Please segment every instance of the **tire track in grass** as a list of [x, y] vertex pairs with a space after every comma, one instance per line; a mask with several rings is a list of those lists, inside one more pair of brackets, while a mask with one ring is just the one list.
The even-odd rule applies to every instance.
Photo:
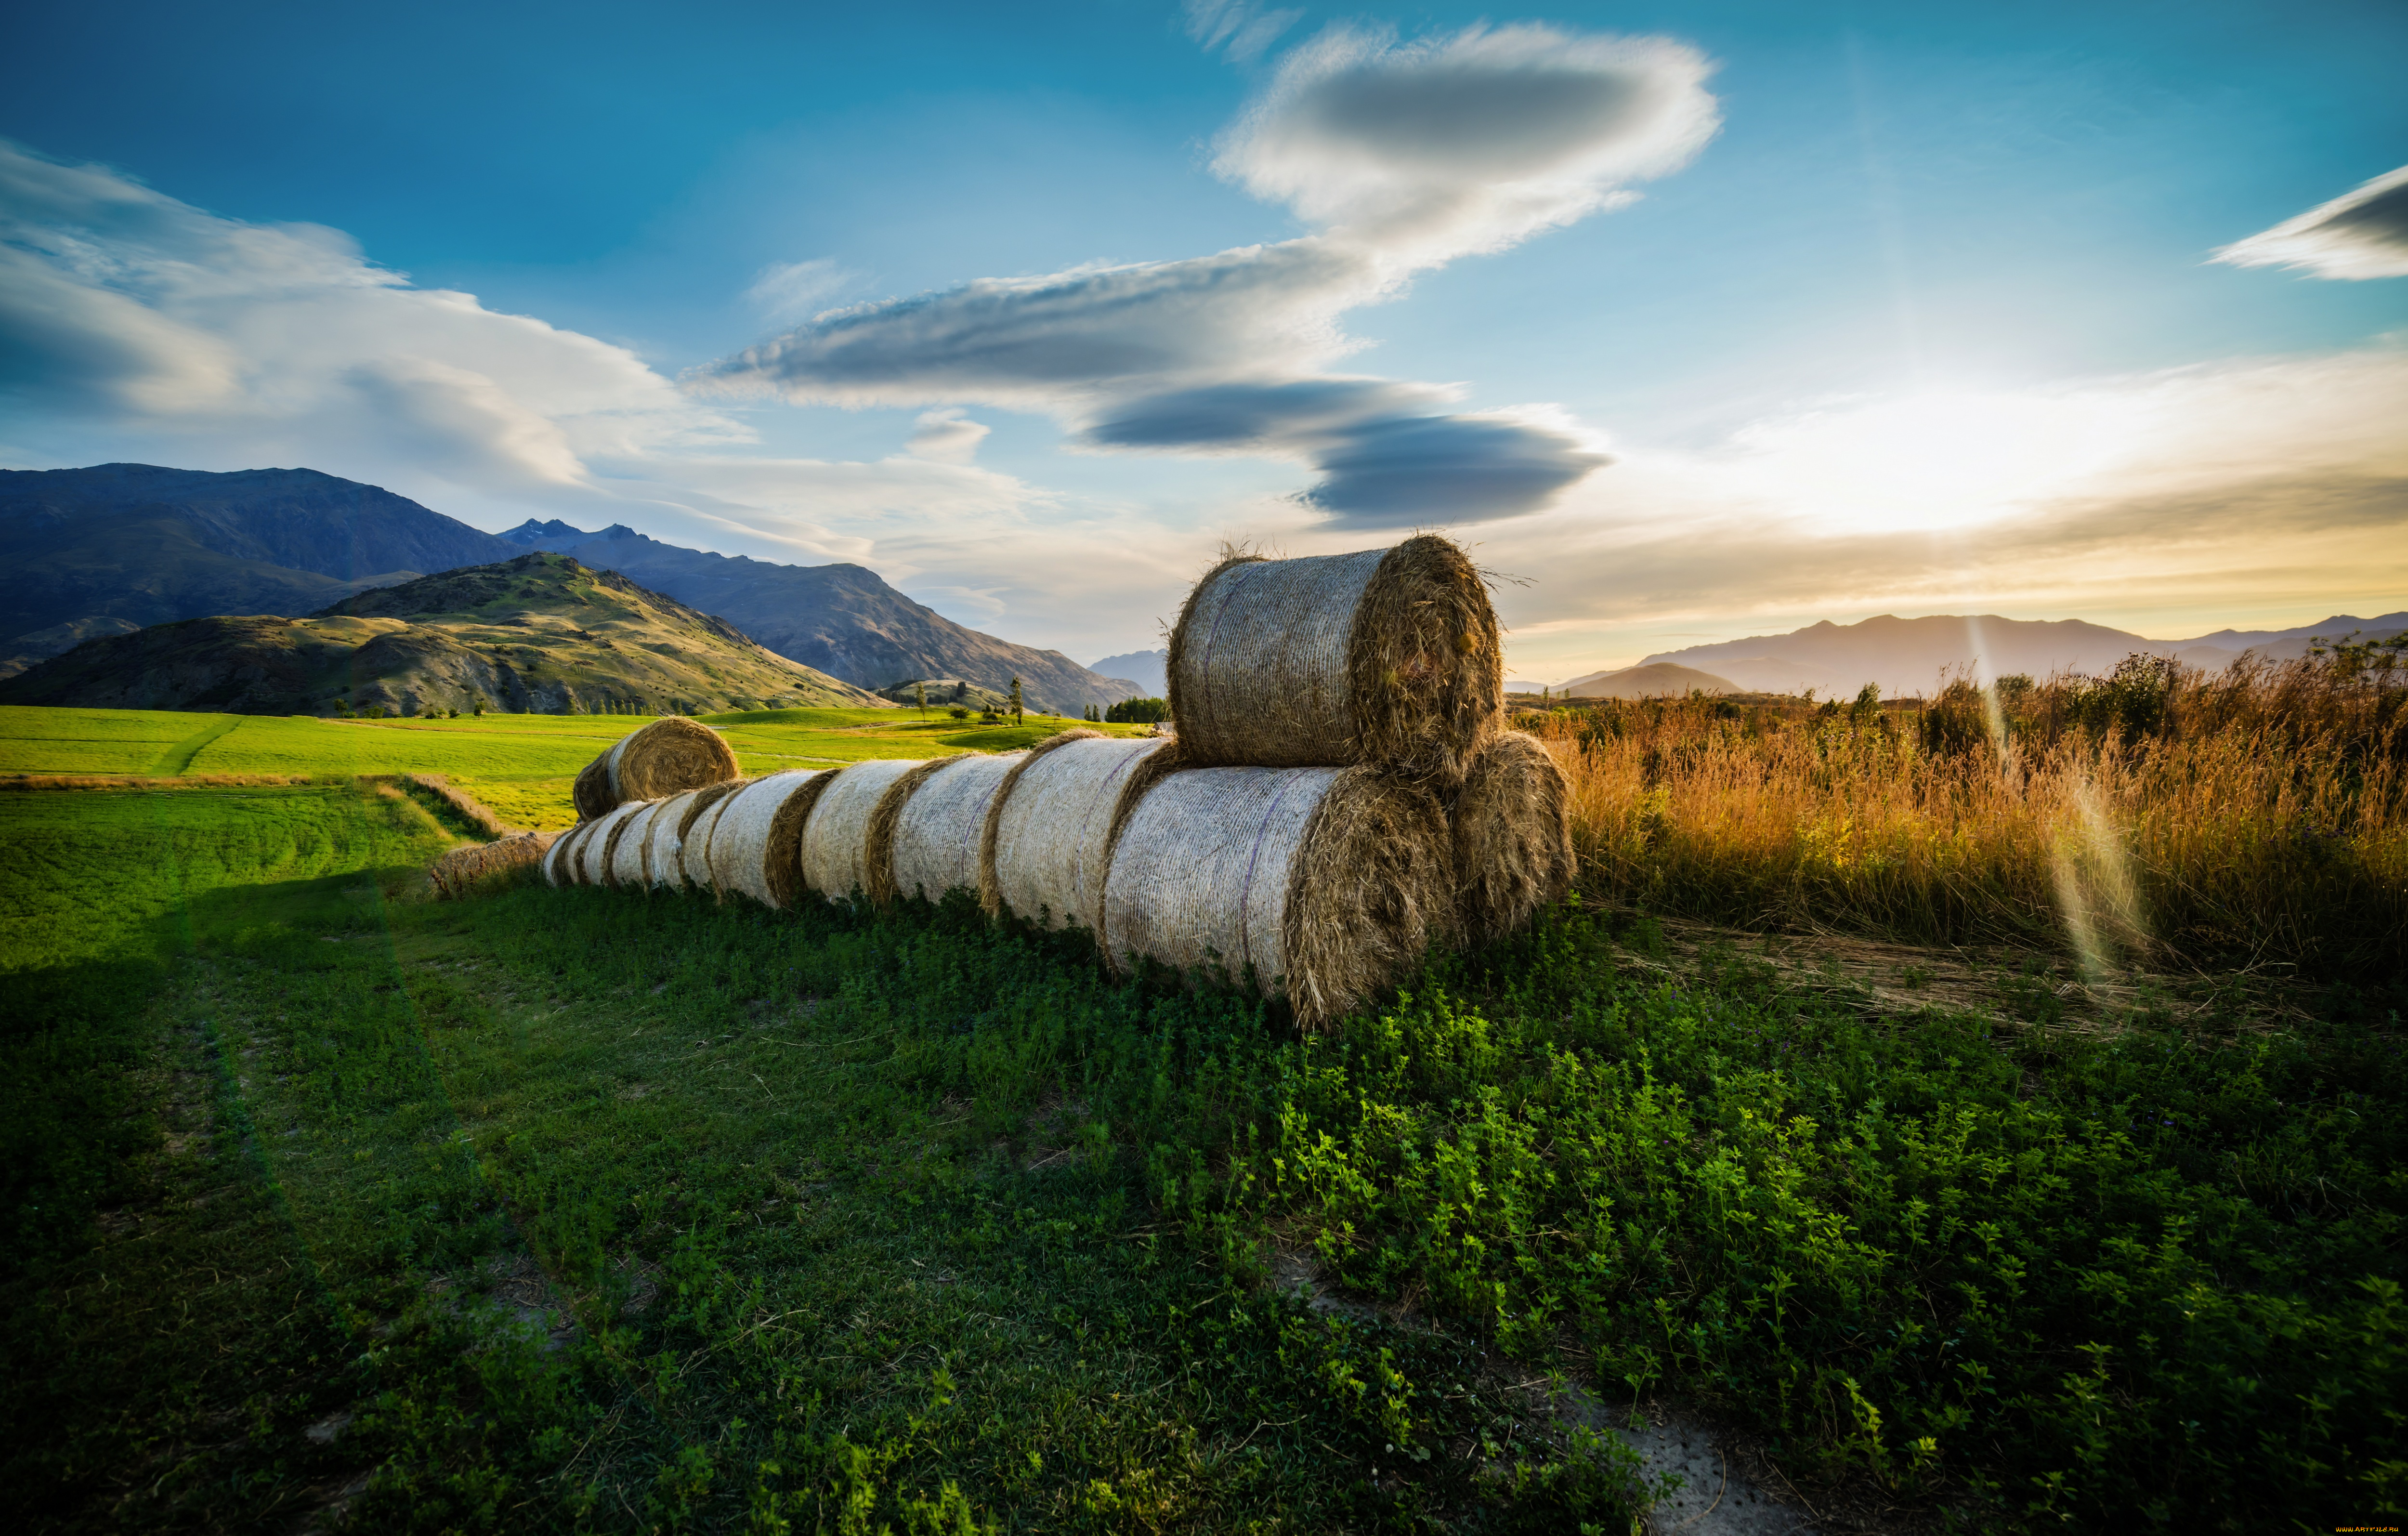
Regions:
[[171, 746], [148, 770], [151, 775], [179, 776], [184, 774], [196, 755], [208, 745], [233, 731], [242, 724], [244, 717], [234, 715], [214, 716], [212, 724]]

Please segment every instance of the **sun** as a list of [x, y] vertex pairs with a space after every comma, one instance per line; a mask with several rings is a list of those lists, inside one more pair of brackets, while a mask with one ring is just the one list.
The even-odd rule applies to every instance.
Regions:
[[2114, 461], [2130, 425], [2110, 400], [1961, 390], [1936, 391], [1818, 410], [1751, 424], [1733, 437], [1742, 465], [1772, 495], [1829, 533], [1949, 531], [1997, 522], [2092, 476]]

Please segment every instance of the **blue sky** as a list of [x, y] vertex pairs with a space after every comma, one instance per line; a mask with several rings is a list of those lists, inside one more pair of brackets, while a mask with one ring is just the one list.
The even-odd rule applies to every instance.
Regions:
[[[776, 559], [856, 559], [964, 622], [1087, 658], [1145, 645], [1221, 538], [1313, 553], [1446, 525], [1527, 584], [1504, 591], [1517, 672], [1558, 678], [1681, 643], [1885, 611], [2085, 617], [2167, 636], [2403, 606], [2407, 280], [2209, 258], [2408, 162], [2408, 12], [2396, 6], [1551, 6], [1518, 11], [1106, 4], [1033, 7], [50, 7], [17, 19], [0, 69], [0, 131], [30, 170], [5, 184], [18, 312], [0, 456], [27, 467], [128, 457], [216, 468], [294, 462], [386, 484], [487, 527], [553, 514]], [[1477, 124], [1530, 117], [1476, 164], [1415, 135], [1422, 97], [1514, 73], [1662, 87], [1612, 122], [1511, 91], [1474, 105]], [[1098, 305], [1098, 264], [1139, 282], [1257, 280], [1263, 258], [1198, 265], [1259, 245], [1312, 268], [1261, 280], [1267, 307], [1176, 311], [1140, 338]], [[1510, 157], [1552, 133], [1581, 167], [1527, 207], [1488, 197]], [[1003, 371], [976, 361], [1006, 309], [1023, 354]], [[1138, 368], [1081, 361], [1140, 341], [1170, 356]], [[975, 317], [936, 295], [1001, 279]], [[812, 315], [864, 305], [839, 336]], [[774, 358], [744, 352], [800, 325]]]

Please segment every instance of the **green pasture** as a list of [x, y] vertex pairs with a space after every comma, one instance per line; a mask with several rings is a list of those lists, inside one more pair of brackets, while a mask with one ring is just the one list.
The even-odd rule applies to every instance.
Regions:
[[[618, 739], [648, 722], [647, 716], [496, 714], [453, 719], [354, 720], [0, 706], [0, 774], [169, 776], [253, 774], [358, 775], [417, 772], [446, 774], [515, 825], [547, 827], [575, 821], [569, 790], [576, 772]], [[726, 736], [746, 775], [881, 757], [930, 757], [963, 751], [1014, 751], [1081, 722], [1033, 716], [1020, 726], [957, 722], [934, 709], [924, 720], [913, 710], [798, 709], [740, 712], [703, 717]], [[1143, 726], [1089, 726], [1114, 734], [1143, 734]]]
[[[1107, 975], [1081, 941], [990, 926], [965, 900], [872, 913], [522, 885], [444, 905], [418, 898], [414, 869], [450, 839], [417, 803], [371, 786], [0, 794], [11, 859], [0, 867], [0, 1213], [13, 1237], [0, 1268], [0, 1459], [21, 1519], [44, 1529], [305, 1529], [337, 1510], [371, 1530], [1627, 1530], [1645, 1498], [1616, 1442], [1577, 1426], [1556, 1380], [1621, 1414], [1665, 1394], [1748, 1431], [1833, 1529], [2277, 1530], [2394, 1522], [2408, 1505], [2408, 1175], [2399, 993], [2339, 988], [2267, 1010], [2245, 977], [2198, 978], [2098, 1028], [2062, 1028], [2039, 981], [2022, 1025], [1936, 1008], [1900, 1019], [1836, 983], [1799, 989], [1727, 945], [1678, 964], [1644, 915], [1567, 907], [1507, 947], [1432, 960], [1391, 1002], [1309, 1041], [1244, 992]], [[1315, 1311], [1273, 1280], [1304, 1264], [1359, 1305]]]

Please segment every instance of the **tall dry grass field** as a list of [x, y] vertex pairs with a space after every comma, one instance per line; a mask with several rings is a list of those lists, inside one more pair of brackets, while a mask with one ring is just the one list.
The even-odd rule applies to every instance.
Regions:
[[1555, 751], [1570, 779], [1584, 889], [1666, 912], [1750, 926], [1853, 929], [1935, 942], [2044, 942], [2096, 967], [2123, 957], [2300, 965], [2329, 972], [2398, 973], [2408, 931], [2408, 665], [2401, 643], [2342, 646], [2292, 663], [2240, 667], [2215, 677], [2137, 655], [2107, 678], [2004, 679], [1988, 691], [1955, 679], [1927, 704], [1885, 707], [1870, 693], [1849, 705], [1793, 700], [1754, 705], [1713, 699], [1610, 701], [1525, 720]]

